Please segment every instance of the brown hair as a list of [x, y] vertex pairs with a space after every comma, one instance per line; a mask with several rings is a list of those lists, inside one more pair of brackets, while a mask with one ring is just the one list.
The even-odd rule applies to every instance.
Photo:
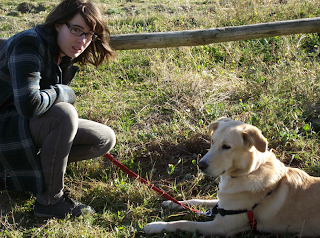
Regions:
[[52, 27], [54, 28], [56, 24], [63, 24], [69, 21], [76, 15], [77, 15], [79, 12], [84, 19], [86, 23], [98, 36], [98, 40], [92, 41], [85, 51], [83, 53], [73, 60], [74, 63], [85, 64], [89, 63], [96, 66], [102, 64], [104, 60], [108, 61], [110, 57], [114, 57], [114, 53], [109, 44], [110, 36], [110, 32], [107, 26], [103, 20], [100, 12], [97, 6], [92, 3], [88, 0], [63, 0], [58, 6], [53, 9], [47, 17], [43, 27]]

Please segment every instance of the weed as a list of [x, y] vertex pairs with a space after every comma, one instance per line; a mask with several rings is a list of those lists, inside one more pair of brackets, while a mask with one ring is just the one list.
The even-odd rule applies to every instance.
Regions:
[[167, 171], [169, 175], [172, 175], [175, 170], [177, 170], [176, 166], [177, 167], [181, 162], [181, 159], [179, 159], [179, 160], [175, 165], [171, 164], [168, 164], [168, 168]]

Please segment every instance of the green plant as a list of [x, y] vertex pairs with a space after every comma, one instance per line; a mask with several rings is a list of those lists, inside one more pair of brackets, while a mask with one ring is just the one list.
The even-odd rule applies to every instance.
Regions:
[[175, 165], [171, 164], [168, 164], [168, 168], [167, 171], [169, 175], [172, 175], [174, 171], [175, 171], [177, 166], [181, 163], [181, 159], [179, 159], [179, 160]]

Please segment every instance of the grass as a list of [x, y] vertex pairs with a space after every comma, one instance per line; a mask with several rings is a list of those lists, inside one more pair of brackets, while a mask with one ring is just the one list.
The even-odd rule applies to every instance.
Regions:
[[[80, 117], [105, 123], [113, 128], [117, 135], [117, 143], [111, 154], [131, 169], [178, 199], [203, 198], [215, 198], [217, 189], [215, 180], [199, 173], [196, 164], [197, 157], [202, 157], [209, 147], [207, 129], [209, 123], [219, 117], [224, 116], [250, 123], [260, 128], [279, 159], [288, 165], [300, 168], [315, 176], [320, 176], [319, 155], [319, 127], [316, 123], [320, 113], [319, 98], [320, 88], [319, 34], [298, 34], [294, 35], [214, 44], [204, 46], [118, 51], [116, 60], [98, 68], [83, 66], [71, 85], [78, 96], [76, 107]], [[67, 187], [78, 201], [90, 204], [97, 210], [97, 215], [74, 218], [45, 220], [33, 217], [32, 213], [35, 197], [29, 194], [4, 191], [0, 192], [1, 222], [0, 237], [201, 237], [199, 233], [164, 233], [160, 235], [146, 236], [141, 229], [148, 222], [166, 219], [172, 213], [160, 207], [161, 197], [143, 185], [133, 180], [102, 157], [69, 165], [65, 179]], [[319, 16], [320, 12], [317, 0], [302, 0], [281, 1], [271, 0], [221, 1], [215, 0], [137, 1], [111, 0], [106, 2], [101, 0], [99, 4], [112, 33], [118, 34], [212, 28], [221, 26], [242, 25]], [[12, 1], [0, 0], [0, 37], [7, 37], [41, 23], [50, 9], [57, 1], [37, 0], [27, 13], [16, 10], [23, 1], [18, 0]], [[245, 232], [237, 237], [264, 237], [266, 234]], [[288, 235], [267, 235], [273, 237], [292, 237]], [[197, 218], [190, 214], [192, 220]]]

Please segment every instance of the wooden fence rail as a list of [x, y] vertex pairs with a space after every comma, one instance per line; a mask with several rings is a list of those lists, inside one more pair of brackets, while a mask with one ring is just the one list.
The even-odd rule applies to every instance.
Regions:
[[[284, 21], [273, 22], [256, 24], [239, 26], [223, 27], [201, 30], [190, 30], [166, 32], [148, 33], [125, 34], [115, 35], [111, 35], [110, 44], [114, 50], [146, 49], [151, 48], [160, 48], [184, 46], [191, 46], [204, 45], [221, 42], [246, 40], [285, 35], [304, 33], [315, 33], [320, 32], [320, 17], [313, 18], [308, 18]], [[0, 46], [4, 41], [8, 38], [0, 38]]]

